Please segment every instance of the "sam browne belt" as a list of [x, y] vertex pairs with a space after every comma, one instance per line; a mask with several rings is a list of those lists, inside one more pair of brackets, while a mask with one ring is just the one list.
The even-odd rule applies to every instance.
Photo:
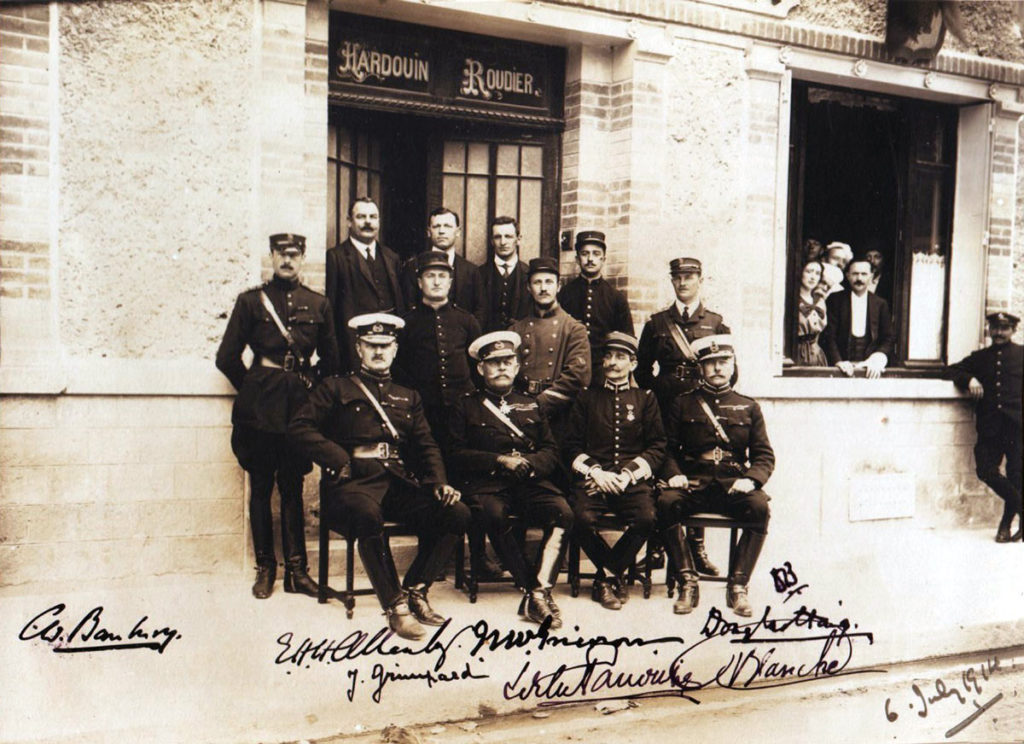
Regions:
[[399, 459], [399, 454], [397, 446], [391, 443], [385, 442], [378, 442], [378, 443], [355, 445], [351, 448], [351, 457], [357, 459]]

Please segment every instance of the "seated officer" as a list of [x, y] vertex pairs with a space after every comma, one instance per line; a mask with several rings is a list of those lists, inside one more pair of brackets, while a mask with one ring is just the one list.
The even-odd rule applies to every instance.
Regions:
[[[612, 576], [610, 583], [601, 579], [595, 580], [592, 598], [607, 609], [618, 610], [629, 596], [622, 577], [654, 529], [655, 519], [652, 475], [660, 470], [665, 455], [666, 439], [658, 405], [653, 392], [637, 388], [630, 376], [636, 365], [637, 340], [629, 334], [613, 331], [605, 335], [601, 362], [604, 383], [581, 392], [571, 411], [565, 446], [573, 473], [579, 476], [573, 493], [574, 529], [578, 541], [601, 575], [607, 570]], [[624, 520], [627, 529], [611, 548], [595, 528], [595, 518], [608, 509]]]
[[[355, 316], [348, 323], [354, 331], [361, 370], [347, 377], [330, 377], [311, 394], [309, 402], [290, 420], [289, 438], [298, 449], [322, 467], [327, 491], [324, 517], [333, 529], [355, 535], [362, 562], [393, 631], [403, 638], [418, 640], [426, 634], [420, 623], [439, 626], [446, 620], [429, 606], [426, 593], [469, 524], [470, 515], [457, 490], [448, 485], [443, 459], [425, 418], [419, 393], [391, 382], [390, 369], [397, 350], [396, 336], [404, 321], [392, 315], [380, 313]], [[395, 566], [384, 539], [382, 525], [386, 519], [411, 525], [419, 535], [419, 550], [400, 587]]]
[[[518, 351], [522, 339], [515, 332], [501, 331], [480, 336], [468, 349], [483, 380], [483, 389], [463, 397], [453, 411], [450, 426], [450, 463], [462, 478], [460, 485], [474, 505], [479, 506], [484, 526], [502, 562], [511, 572], [518, 586], [526, 592], [519, 612], [529, 620], [540, 623], [550, 618], [552, 629], [561, 627], [560, 613], [551, 596], [551, 589], [557, 579], [562, 556], [563, 537], [572, 524], [572, 510], [551, 478], [559, 466], [557, 449], [548, 423], [534, 397], [514, 391], [513, 384], [519, 370]], [[529, 525], [542, 527], [545, 531], [537, 569], [530, 569], [509, 518], [513, 514], [523, 517]]]
[[657, 508], [667, 553], [673, 561], [681, 591], [673, 609], [678, 614], [688, 614], [699, 602], [697, 575], [691, 554], [682, 538], [681, 519], [700, 512], [712, 512], [758, 524], [754, 529], [744, 529], [738, 545], [736, 563], [728, 577], [727, 603], [739, 616], [748, 617], [753, 613], [747, 598], [747, 585], [763, 545], [769, 518], [768, 495], [761, 489], [772, 473], [775, 459], [758, 402], [732, 391], [736, 370], [731, 337], [726, 334], [696, 339], [692, 346], [702, 373], [702, 379], [697, 389], [676, 398], [668, 414], [667, 432], [669, 453], [663, 473], [668, 476], [667, 486], [658, 499]]

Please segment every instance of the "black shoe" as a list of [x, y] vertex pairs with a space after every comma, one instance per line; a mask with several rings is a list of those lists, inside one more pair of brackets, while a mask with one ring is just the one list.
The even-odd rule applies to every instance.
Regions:
[[1010, 542], [1019, 538], [1019, 533], [1011, 538], [1010, 525], [1001, 525], [998, 528], [995, 538], [995, 542], [1000, 543], [1005, 543]]
[[393, 604], [385, 610], [390, 630], [399, 636], [408, 640], [417, 641], [423, 639], [426, 635], [426, 631], [418, 621], [412, 616], [407, 599], [403, 595]]
[[689, 614], [699, 605], [699, 586], [696, 581], [683, 579], [679, 581], [679, 594], [673, 605], [673, 612], [676, 614]]
[[501, 581], [508, 577], [507, 572], [496, 562], [488, 556], [484, 556], [476, 577], [478, 581]]
[[752, 614], [752, 609], [749, 603], [747, 593], [747, 588], [745, 585], [729, 583], [727, 586], [727, 606], [733, 609], [736, 614], [742, 617], [750, 617]]
[[720, 572], [717, 566], [712, 563], [709, 558], [706, 551], [703, 539], [697, 539], [687, 538], [691, 551], [693, 557], [694, 565], [698, 572], [705, 575], [718, 576]]
[[1022, 537], [1022, 530], [1018, 528], [1018, 531], [1012, 535], [1010, 541], [1015, 542], [1021, 541]]
[[256, 566], [257, 574], [256, 579], [252, 587], [252, 595], [258, 599], [266, 599], [272, 594], [274, 585], [276, 578], [276, 563], [261, 563]]
[[550, 628], [557, 629], [561, 627], [562, 623], [552, 612], [542, 589], [535, 589], [528, 592], [524, 597], [519, 609], [519, 614], [530, 621], [540, 624], [551, 618]]
[[560, 624], [562, 617], [560, 608], [556, 603], [552, 595], [552, 590], [549, 588], [544, 590], [545, 600], [546, 600], [553, 616]]
[[610, 584], [604, 581], [595, 580], [593, 585], [592, 594], [592, 599], [606, 609], [613, 610], [621, 610], [622, 604]]
[[409, 608], [413, 615], [421, 624], [433, 626], [442, 626], [446, 619], [434, 610], [430, 605], [427, 598], [427, 589], [408, 589], [408, 602]]
[[615, 594], [621, 605], [625, 605], [629, 599], [629, 586], [624, 577], [616, 577], [612, 582], [612, 587]]
[[286, 593], [299, 593], [313, 597], [317, 597], [319, 591], [318, 586], [311, 578], [308, 574], [306, 567], [300, 564], [291, 566], [286, 565], [285, 570], [283, 586]]

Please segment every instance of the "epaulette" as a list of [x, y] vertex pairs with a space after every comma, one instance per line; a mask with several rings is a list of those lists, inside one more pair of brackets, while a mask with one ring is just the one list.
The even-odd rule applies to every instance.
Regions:
[[307, 285], [300, 282], [299, 286], [302, 288], [319, 297], [326, 298], [326, 295], [313, 289]]

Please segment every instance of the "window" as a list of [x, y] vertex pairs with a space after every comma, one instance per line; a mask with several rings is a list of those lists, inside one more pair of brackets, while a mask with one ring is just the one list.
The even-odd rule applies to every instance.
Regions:
[[327, 246], [331, 247], [339, 243], [339, 236], [347, 236], [347, 211], [353, 198], [366, 195], [381, 203], [381, 147], [379, 139], [370, 133], [347, 126], [331, 124], [328, 130], [328, 162], [327, 166], [328, 194], [332, 196], [327, 201]]
[[949, 294], [950, 255], [958, 114], [955, 106], [794, 81], [790, 142], [789, 237], [787, 272], [786, 356], [795, 368], [800, 281], [808, 239], [827, 244], [833, 241], [849, 244], [857, 256], [875, 250], [883, 256], [876, 294], [888, 302], [893, 315], [897, 350], [888, 364], [913, 369], [936, 370], [945, 363]]

